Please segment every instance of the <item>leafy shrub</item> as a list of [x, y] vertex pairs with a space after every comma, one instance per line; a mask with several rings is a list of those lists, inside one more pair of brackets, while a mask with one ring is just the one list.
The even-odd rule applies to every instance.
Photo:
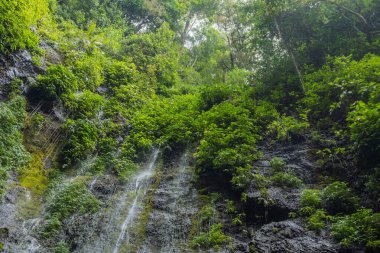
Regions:
[[113, 159], [113, 169], [116, 173], [119, 178], [127, 178], [133, 174], [138, 168], [138, 166], [132, 161], [126, 158], [122, 159], [124, 158], [116, 157], [118, 158]]
[[231, 86], [224, 84], [214, 84], [216, 85], [204, 86], [203, 86], [200, 92], [200, 108], [207, 110], [211, 109], [213, 106], [222, 103], [223, 101], [227, 101], [231, 96], [232, 99], [233, 91], [232, 86]]
[[199, 118], [202, 137], [200, 144], [195, 155], [197, 158], [197, 165], [201, 172], [211, 172], [212, 170], [222, 172], [233, 175], [237, 168], [249, 165], [258, 155], [255, 146], [257, 136], [255, 132], [255, 128], [252, 121], [249, 117], [249, 111], [244, 109], [227, 102], [215, 106], [210, 110], [206, 112]]
[[71, 94], [67, 97], [65, 102], [65, 106], [69, 108], [71, 112], [71, 117], [74, 118], [93, 118], [97, 116], [97, 113], [99, 113], [102, 105], [104, 104], [104, 100], [103, 97], [90, 91], [85, 91], [81, 93]]
[[228, 214], [235, 214], [237, 212], [234, 201], [232, 200], [226, 200], [226, 208], [225, 212]]
[[321, 192], [320, 190], [312, 189], [305, 189], [302, 193], [300, 200], [302, 206], [305, 207], [309, 207], [316, 208], [316, 209], [320, 208], [322, 203], [321, 196]]
[[233, 225], [242, 226], [244, 224], [244, 220], [246, 216], [246, 214], [244, 213], [240, 213], [238, 214], [233, 218], [232, 223]]
[[354, 213], [338, 218], [336, 222], [332, 226], [332, 233], [333, 237], [340, 241], [344, 246], [365, 246], [376, 247], [376, 243], [379, 250], [380, 227], [379, 228], [380, 220], [380, 213], [375, 213], [369, 209], [361, 209]]
[[271, 103], [266, 101], [260, 101], [258, 105], [253, 108], [253, 115], [252, 115], [257, 124], [260, 128], [260, 132], [265, 132], [269, 124], [276, 120], [278, 117], [279, 119], [279, 114], [276, 109], [274, 104]]
[[303, 185], [303, 181], [294, 175], [284, 172], [277, 172], [279, 173], [275, 173], [271, 178], [273, 184], [279, 186], [291, 188], [298, 188], [302, 186]]
[[48, 101], [53, 101], [59, 98], [64, 98], [61, 96], [65, 95], [68, 96], [69, 94], [77, 91], [79, 89], [77, 80], [73, 73], [66, 67], [62, 65], [53, 65], [47, 69], [46, 74], [38, 77], [36, 85], [33, 85], [29, 93], [29, 97], [34, 100], [37, 101], [43, 100]]
[[281, 116], [276, 120], [271, 123], [268, 127], [268, 131], [267, 132], [270, 137], [277, 141], [288, 141], [302, 137], [309, 126], [308, 122], [304, 120], [301, 121], [291, 116], [283, 116], [285, 115]]
[[60, 220], [57, 215], [53, 215], [48, 217], [43, 226], [41, 233], [42, 236], [46, 238], [51, 238], [57, 235], [59, 232], [61, 228], [62, 224]]
[[169, 87], [173, 86], [179, 79], [179, 74], [178, 74], [180, 66], [179, 62], [180, 56], [180, 50], [176, 41], [174, 32], [172, 31], [167, 23], [163, 23], [156, 31], [155, 33], [146, 33], [136, 34], [128, 37], [128, 39], [125, 45], [125, 52], [131, 56], [138, 70], [141, 70], [147, 73], [149, 79], [157, 85], [156, 91], [160, 94], [165, 94], [165, 90]]
[[374, 198], [375, 199], [380, 200], [380, 167], [378, 168], [374, 168], [373, 173], [371, 173], [368, 177], [368, 179], [365, 185], [366, 187], [366, 189], [370, 196]]
[[210, 222], [215, 216], [216, 215], [216, 211], [214, 207], [211, 205], [206, 205], [202, 207], [202, 208], [199, 212], [199, 218], [202, 224], [206, 224]]
[[19, 49], [24, 49], [28, 48], [33, 49], [37, 48], [38, 44], [38, 36], [30, 28], [38, 25], [49, 19], [49, 8], [48, 1], [45, 0], [41, 1], [15, 0], [0, 1], [0, 52], [7, 52]]
[[76, 62], [72, 63], [73, 67], [73, 72], [77, 78], [79, 83], [78, 85], [80, 89], [84, 90], [86, 89], [94, 92], [103, 82], [104, 80], [103, 66], [106, 64], [103, 58], [105, 58], [102, 53], [98, 52], [94, 52], [94, 53], [90, 55], [86, 54], [81, 55], [81, 57], [75, 57], [75, 61]]
[[23, 144], [22, 128], [26, 114], [25, 109], [25, 100], [21, 97], [16, 97], [7, 102], [0, 102], [0, 175], [0, 197], [4, 192], [5, 184], [8, 177], [8, 171], [25, 166], [29, 160], [30, 157]]
[[95, 213], [99, 209], [100, 203], [92, 194], [86, 187], [83, 183], [71, 183], [73, 184], [64, 185], [53, 197], [48, 207], [48, 210], [52, 217], [56, 217], [53, 219], [57, 219], [61, 220], [70, 216], [75, 213], [85, 214], [86, 213]]
[[56, 247], [54, 247], [54, 253], [70, 253], [70, 251], [66, 243], [61, 241], [61, 242], [58, 243]]
[[92, 153], [95, 149], [98, 139], [99, 132], [98, 129], [92, 122], [80, 119], [75, 121], [69, 119], [64, 126], [68, 137], [64, 146], [62, 152], [64, 167], [70, 166], [81, 160], [85, 158]]
[[[349, 114], [348, 119], [351, 136], [351, 139], [356, 143], [355, 148], [357, 152], [360, 164], [362, 164], [363, 167], [370, 168], [380, 164], [380, 120], [380, 103], [369, 103], [367, 104], [358, 100], [353, 110]], [[380, 93], [380, 87], [377, 92]]]
[[286, 164], [284, 160], [280, 157], [275, 157], [271, 159], [270, 164], [273, 170], [278, 171], [279, 171], [284, 168], [284, 167]]
[[227, 244], [233, 239], [230, 237], [225, 235], [222, 230], [223, 229], [223, 225], [219, 223], [211, 226], [210, 230], [207, 232], [202, 232], [192, 240], [192, 244], [194, 248], [198, 247], [206, 249], [213, 248], [218, 249], [223, 245]]
[[317, 231], [317, 232], [326, 227], [326, 222], [332, 219], [332, 217], [328, 215], [326, 211], [322, 209], [318, 209], [320, 210], [316, 210], [313, 214], [308, 217], [307, 222], [307, 226], [309, 229]]
[[249, 186], [251, 186], [257, 189], [264, 188], [268, 186], [270, 182], [270, 180], [262, 174], [256, 173], [251, 172], [251, 167], [250, 169], [248, 165], [247, 167], [243, 168], [238, 168], [231, 181], [234, 187], [238, 189], [244, 189], [248, 187]]
[[352, 193], [348, 187], [347, 183], [337, 181], [327, 186], [322, 192], [322, 198], [321, 196], [323, 206], [327, 209], [328, 212], [333, 214], [340, 213], [349, 213], [355, 211], [359, 204], [359, 198]]
[[379, 78], [377, 73], [380, 65], [380, 57], [375, 55], [368, 55], [358, 62], [353, 60], [349, 57], [341, 56], [343, 57], [330, 58], [328, 63], [319, 70], [311, 73], [305, 77], [306, 96], [304, 100], [305, 105], [310, 109], [308, 115], [312, 122], [318, 122], [319, 127], [325, 128], [332, 125], [333, 121], [341, 123], [346, 118], [351, 106], [358, 100], [367, 102], [371, 95], [378, 93]]
[[105, 68], [105, 83], [109, 88], [117, 87], [121, 85], [126, 85], [132, 83], [136, 81], [138, 72], [136, 70], [136, 66], [132, 63], [128, 63], [120, 61], [110, 61], [108, 65]]

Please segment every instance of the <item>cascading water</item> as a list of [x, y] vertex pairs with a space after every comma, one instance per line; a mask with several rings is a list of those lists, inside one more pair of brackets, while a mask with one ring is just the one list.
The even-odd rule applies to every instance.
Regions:
[[136, 195], [133, 202], [132, 206], [129, 210], [128, 214], [121, 227], [121, 230], [112, 253], [118, 253], [120, 246], [124, 239], [129, 244], [129, 234], [127, 230], [130, 226], [138, 212], [138, 205], [142, 205], [141, 204], [145, 196], [149, 186], [148, 179], [152, 176], [155, 166], [159, 151], [157, 150], [153, 153], [153, 157], [146, 171], [144, 171], [137, 176], [135, 180], [135, 187]]
[[[143, 169], [125, 185], [123, 191], [109, 192], [109, 198], [105, 201], [104, 209], [93, 215], [90, 219], [83, 221], [80, 235], [82, 239], [76, 240], [76, 248], [71, 252], [82, 253], [174, 253], [188, 252], [188, 236], [192, 225], [191, 220], [197, 210], [197, 203], [198, 199], [197, 192], [192, 183], [193, 171], [189, 165], [190, 157], [186, 154], [171, 164], [165, 165], [160, 171], [156, 171], [159, 150], [154, 150]], [[88, 183], [88, 189], [97, 194], [107, 181], [107, 177], [94, 176]], [[36, 239], [28, 237], [27, 248], [20, 247], [17, 252], [49, 252], [42, 248]], [[23, 222], [23, 233], [30, 234], [40, 222], [41, 217]], [[76, 220], [80, 216], [74, 216], [64, 222], [74, 229]], [[152, 186], [153, 176], [157, 177], [156, 183]], [[67, 178], [66, 182], [71, 181]]]
[[188, 234], [191, 228], [191, 219], [197, 210], [197, 193], [192, 184], [193, 171], [189, 168], [189, 157], [185, 153], [176, 165], [171, 168], [165, 168], [160, 184], [155, 191], [152, 206], [152, 210], [145, 228], [146, 230], [144, 241], [138, 252], [141, 253], [174, 253], [187, 252]]
[[[100, 219], [96, 233], [86, 242], [75, 252], [94, 253], [118, 253], [125, 252], [125, 247], [127, 247], [130, 242], [130, 233], [132, 229], [132, 226], [142, 210], [144, 200], [149, 188], [151, 180], [156, 168], [159, 150], [154, 150], [151, 155], [143, 170], [132, 179], [125, 187], [121, 195], [115, 196], [107, 210], [96, 218]], [[94, 189], [94, 184], [99, 180], [95, 178], [90, 185], [90, 188]]]

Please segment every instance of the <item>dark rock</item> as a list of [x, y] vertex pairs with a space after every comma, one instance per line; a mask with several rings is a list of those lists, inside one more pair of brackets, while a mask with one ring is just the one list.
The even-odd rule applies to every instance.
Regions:
[[287, 172], [290, 172], [298, 177], [303, 180], [306, 184], [315, 183], [316, 179], [318, 175], [318, 166], [312, 154], [313, 150], [308, 143], [299, 143], [301, 144], [275, 147], [261, 147], [260, 150], [264, 155], [253, 165], [260, 170], [262, 174], [268, 175], [271, 171], [270, 161], [275, 157], [279, 157], [283, 159], [286, 165], [283, 170]]
[[5, 239], [9, 237], [9, 229], [7, 228], [0, 228], [0, 239]]
[[288, 220], [289, 221], [275, 222], [263, 226], [257, 231], [253, 238], [254, 249], [259, 253], [331, 253], [338, 252], [338, 245], [322, 236], [319, 236], [314, 233], [309, 231], [304, 228], [296, 221]]
[[117, 185], [118, 181], [116, 177], [109, 175], [105, 175], [107, 176], [98, 177], [91, 187], [93, 192], [96, 197], [102, 200], [108, 199], [112, 194], [116, 192]]
[[266, 203], [264, 203], [260, 190], [251, 190], [248, 194], [248, 199], [246, 205], [247, 217], [252, 223], [257, 222], [279, 221], [288, 219], [290, 212], [296, 212], [300, 207], [299, 199], [300, 197], [301, 189], [285, 189], [277, 187], [270, 187], [267, 192]]
[[[33, 83], [33, 79], [37, 77], [38, 74], [44, 73], [44, 69], [33, 64], [32, 57], [30, 53], [26, 50], [22, 50], [6, 55], [0, 53], [0, 101], [5, 99], [9, 91], [12, 80], [17, 78], [23, 80], [27, 84]], [[23, 89], [26, 90], [26, 88]]]

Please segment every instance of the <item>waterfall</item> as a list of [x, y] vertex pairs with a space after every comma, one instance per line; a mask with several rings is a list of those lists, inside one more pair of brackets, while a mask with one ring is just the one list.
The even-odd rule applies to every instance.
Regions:
[[[154, 150], [144, 168], [125, 185], [124, 190], [115, 195], [103, 213], [99, 213], [99, 225], [94, 230], [95, 234], [74, 252], [81, 253], [122, 253], [126, 252], [151, 253], [179, 253], [188, 251], [188, 236], [192, 226], [192, 219], [198, 208], [197, 204], [198, 199], [197, 192], [192, 183], [194, 171], [189, 165], [191, 155], [185, 154], [172, 163], [167, 163], [160, 171], [159, 181], [155, 184], [154, 191], [150, 193], [152, 178], [156, 171], [159, 150]], [[143, 210], [149, 193], [149, 213]], [[144, 231], [142, 235], [139, 229], [143, 227]], [[147, 217], [142, 220], [143, 215]]]
[[138, 253], [176, 253], [187, 252], [187, 237], [192, 225], [191, 218], [197, 211], [197, 194], [195, 189], [192, 184], [193, 171], [189, 168], [189, 155], [185, 154], [171, 167], [165, 167], [160, 184], [155, 192], [153, 202], [153, 208], [146, 226], [146, 232], [143, 244], [138, 251]]
[[155, 150], [152, 157], [150, 162], [148, 164], [148, 168], [135, 177], [135, 187], [134, 191], [136, 191], [136, 195], [134, 199], [133, 203], [128, 212], [128, 214], [123, 223], [121, 227], [121, 230], [117, 240], [114, 248], [112, 252], [114, 253], [118, 253], [120, 245], [124, 241], [129, 242], [129, 233], [128, 229], [135, 218], [137, 214], [137, 209], [143, 200], [147, 192], [149, 185], [149, 180], [153, 173], [155, 168], [156, 162], [159, 152], [158, 150]]

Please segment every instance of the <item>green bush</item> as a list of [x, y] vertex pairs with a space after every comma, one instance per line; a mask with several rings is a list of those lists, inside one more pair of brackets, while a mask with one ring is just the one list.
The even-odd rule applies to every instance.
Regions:
[[268, 126], [268, 130], [267, 132], [268, 134], [273, 140], [278, 141], [284, 142], [293, 140], [302, 137], [305, 133], [309, 126], [308, 122], [304, 120], [299, 120], [291, 116], [287, 116], [282, 115], [278, 119], [274, 121]]
[[233, 176], [233, 177], [231, 181], [234, 187], [238, 189], [245, 189], [249, 186], [251, 186], [257, 189], [265, 188], [266, 187], [270, 184], [270, 179], [265, 176], [261, 174], [251, 172], [252, 169], [248, 166], [244, 168], [238, 168]]
[[[360, 164], [365, 168], [370, 168], [376, 166], [380, 164], [380, 103], [378, 102], [369, 103], [367, 104], [361, 101], [357, 101], [355, 106], [353, 110], [349, 114], [348, 119], [351, 136], [352, 141], [354, 141]], [[380, 93], [380, 83], [379, 86], [377, 93]]]
[[90, 91], [85, 91], [81, 93], [71, 94], [66, 98], [65, 105], [71, 112], [71, 118], [95, 118], [100, 111], [101, 108], [104, 103], [103, 97], [97, 94]]
[[374, 168], [373, 172], [369, 175], [367, 181], [365, 185], [366, 186], [366, 190], [372, 198], [379, 200], [380, 200], [380, 167], [376, 168]]
[[79, 85], [78, 85], [81, 90], [89, 90], [93, 92], [103, 83], [105, 78], [103, 71], [104, 65], [106, 65], [105, 61], [105, 57], [102, 52], [96, 51], [90, 55], [88, 54], [81, 54], [78, 58], [78, 54], [74, 57], [75, 61], [72, 65], [73, 66], [72, 70], [78, 80]]
[[66, 131], [68, 137], [62, 151], [62, 158], [64, 167], [71, 166], [80, 161], [84, 159], [91, 154], [95, 149], [98, 139], [99, 131], [96, 125], [92, 122], [85, 120], [80, 119], [75, 121], [69, 120], [65, 123], [64, 128]]
[[202, 207], [202, 209], [198, 212], [198, 216], [202, 224], [205, 224], [203, 225], [210, 223], [210, 221], [214, 218], [215, 218], [216, 213], [217, 213], [215, 209], [212, 205], [206, 205]]
[[46, 238], [51, 238], [57, 235], [59, 232], [62, 226], [62, 224], [60, 220], [57, 215], [53, 215], [53, 216], [48, 217], [43, 226], [42, 230], [41, 235]]
[[273, 170], [278, 171], [279, 171], [284, 168], [286, 164], [284, 160], [280, 157], [275, 157], [271, 159], [270, 164]]
[[369, 246], [369, 248], [374, 247], [379, 249], [380, 227], [380, 213], [375, 213], [369, 209], [361, 209], [356, 212], [352, 214], [337, 218], [336, 222], [332, 226], [332, 233], [333, 237], [340, 241], [344, 246]]
[[327, 222], [332, 219], [332, 217], [328, 215], [326, 211], [322, 209], [318, 209], [320, 210], [317, 210], [312, 214], [308, 217], [307, 222], [307, 227], [312, 230], [319, 232], [322, 229], [326, 227], [326, 222]]
[[311, 207], [317, 209], [321, 207], [322, 203], [321, 196], [321, 192], [320, 190], [312, 189], [306, 189], [302, 192], [300, 200], [302, 206], [305, 207]]
[[274, 185], [291, 188], [298, 188], [302, 186], [303, 185], [303, 181], [294, 175], [284, 172], [277, 172], [279, 173], [275, 173], [271, 178], [273, 185]]
[[133, 174], [138, 168], [138, 166], [132, 161], [126, 158], [122, 158], [118, 157], [114, 159], [113, 160], [113, 169], [116, 173], [119, 178], [127, 178]]
[[197, 157], [197, 166], [200, 172], [222, 172], [231, 175], [235, 174], [237, 168], [244, 168], [253, 162], [258, 156], [256, 149], [256, 141], [257, 137], [256, 130], [249, 116], [249, 111], [243, 108], [234, 105], [228, 102], [226, 102], [215, 106], [210, 110], [204, 113], [199, 119], [199, 127], [202, 137], [195, 156]]
[[7, 52], [22, 49], [36, 49], [38, 46], [38, 35], [33, 32], [31, 28], [46, 22], [50, 18], [48, 0], [37, 1], [21, 0], [5, 0], [0, 2], [0, 52]]
[[33, 85], [29, 93], [29, 97], [33, 100], [38, 101], [42, 100], [49, 101], [53, 101], [60, 98], [64, 98], [63, 95], [67, 96], [72, 93], [77, 91], [79, 87], [77, 80], [73, 73], [70, 70], [70, 69], [62, 65], [53, 65], [47, 69], [46, 74], [38, 77], [36, 84]]
[[0, 196], [2, 196], [4, 192], [6, 183], [8, 176], [8, 171], [24, 167], [30, 159], [30, 154], [26, 150], [23, 144], [23, 140], [22, 129], [24, 125], [24, 121], [26, 116], [25, 107], [25, 99], [18, 96], [6, 102], [0, 102], [0, 173]]
[[108, 65], [105, 68], [105, 79], [104, 81], [107, 86], [111, 88], [117, 87], [121, 85], [127, 85], [136, 81], [138, 77], [138, 73], [136, 70], [136, 66], [132, 63], [128, 63], [120, 61], [110, 61]]
[[208, 249], [213, 248], [218, 249], [223, 245], [225, 245], [229, 243], [232, 239], [231, 237], [227, 236], [223, 233], [223, 225], [219, 223], [211, 226], [210, 230], [207, 232], [202, 232], [192, 240], [192, 246], [195, 248], [201, 248]]
[[359, 198], [353, 194], [346, 183], [337, 181], [329, 185], [322, 191], [322, 195], [321, 197], [323, 206], [328, 212], [333, 214], [340, 213], [349, 213], [354, 211], [358, 208], [359, 204]]
[[70, 253], [70, 251], [66, 243], [62, 241], [58, 243], [56, 247], [54, 247], [54, 253]]
[[54, 195], [47, 208], [51, 216], [54, 217], [56, 224], [56, 219], [61, 220], [66, 218], [70, 216], [75, 213], [83, 214], [88, 213], [93, 213], [97, 212], [100, 206], [100, 202], [92, 194], [86, 187], [84, 183], [73, 183], [62, 186], [62, 188], [57, 190], [56, 194]]
[[200, 91], [200, 107], [204, 110], [208, 110], [212, 108], [213, 106], [221, 103], [228, 100], [230, 98], [232, 98], [234, 90], [233, 90], [232, 86], [224, 84], [214, 84], [216, 85], [203, 86]]
[[[380, 66], [380, 57], [375, 55], [367, 55], [360, 61], [356, 61], [344, 56], [329, 59], [328, 63], [317, 71], [311, 73], [305, 76], [305, 81], [306, 95], [304, 99], [304, 103], [309, 110], [308, 114], [311, 121], [316, 122], [318, 127], [324, 128], [332, 126], [336, 121], [336, 127], [340, 128], [346, 125], [341, 123], [346, 119], [351, 107], [359, 100], [366, 103], [373, 94], [379, 94], [379, 79], [378, 70]], [[370, 129], [374, 129], [367, 123], [367, 119], [362, 120]], [[358, 128], [358, 134], [360, 134], [362, 128]], [[362, 124], [359, 120], [358, 125]]]

